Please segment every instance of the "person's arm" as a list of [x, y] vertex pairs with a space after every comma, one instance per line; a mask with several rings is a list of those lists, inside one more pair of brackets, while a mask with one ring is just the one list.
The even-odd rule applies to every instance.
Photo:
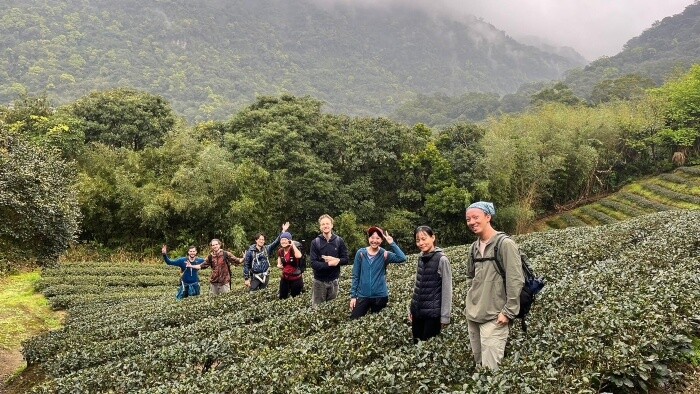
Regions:
[[268, 256], [274, 255], [274, 254], [279, 246], [281, 240], [280, 235], [277, 236], [277, 237], [273, 242], [265, 246], [266, 250]]
[[293, 249], [294, 253], [294, 257], [297, 259], [299, 259], [302, 257], [302, 253], [297, 247], [296, 243], [293, 241], [291, 241], [291, 245]]
[[505, 273], [505, 280], [506, 302], [501, 312], [505, 316], [511, 320], [519, 313], [520, 303], [520, 294], [524, 284], [524, 277], [518, 248], [514, 241], [509, 238], [502, 240], [502, 245], [499, 252], [502, 257], [502, 262]]
[[251, 275], [250, 275], [252, 268], [252, 260], [253, 256], [252, 251], [248, 250], [245, 255], [244, 259], [243, 270], [244, 280], [249, 280]]
[[180, 266], [174, 261], [170, 260], [167, 254], [167, 246], [165, 245], [163, 245], [161, 250], [162, 254], [164, 260], [167, 265]]
[[224, 252], [229, 260], [229, 261], [233, 263], [233, 265], [238, 266], [243, 262], [243, 258], [240, 258], [234, 255], [232, 252], [228, 251], [224, 251]]
[[351, 295], [351, 299], [355, 299], [357, 298], [359, 286], [361, 269], [360, 268], [362, 256], [362, 251], [364, 248], [357, 251], [354, 260], [352, 275]]
[[384, 264], [397, 263], [406, 263], [407, 258], [404, 252], [400, 248], [396, 242], [393, 242], [388, 245], [391, 247], [392, 251], [388, 253], [387, 260]]
[[322, 270], [329, 267], [328, 263], [321, 257], [320, 248], [316, 245], [320, 243], [317, 238], [312, 241], [310, 252], [310, 257], [313, 271]]
[[338, 256], [339, 260], [340, 260], [338, 265], [346, 265], [350, 263], [347, 246], [345, 242], [341, 237], [340, 239], [340, 244], [338, 248]]
[[203, 263], [200, 264], [200, 269], [204, 269], [209, 268], [211, 267], [213, 263], [212, 264], [213, 258], [211, 254], [210, 254]]
[[281, 241], [280, 235], [288, 230], [289, 226], [289, 222], [286, 222], [282, 225], [280, 234], [277, 237], [272, 243], [266, 246], [265, 246], [268, 257], [269, 256], [273, 255], [275, 251], [276, 251], [280, 244], [280, 239]]
[[450, 323], [452, 303], [452, 272], [448, 257], [444, 255], [440, 259], [438, 269], [438, 274], [440, 275], [442, 282], [441, 309], [441, 315], [440, 320], [442, 325], [445, 326]]
[[206, 261], [202, 258], [197, 257], [195, 260], [195, 263], [197, 264], [192, 264], [188, 262], [190, 261], [186, 261], [186, 268], [191, 268], [196, 270], [200, 270], [201, 269], [201, 265]]

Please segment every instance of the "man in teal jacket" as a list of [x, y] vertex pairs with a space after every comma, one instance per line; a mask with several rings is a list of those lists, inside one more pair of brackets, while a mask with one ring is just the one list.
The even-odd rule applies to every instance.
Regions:
[[181, 272], [181, 284], [178, 292], [176, 298], [180, 300], [189, 296], [196, 296], [200, 294], [200, 283], [198, 274], [199, 266], [193, 266], [196, 264], [200, 264], [205, 261], [203, 258], [197, 257], [197, 248], [191, 245], [188, 249], [187, 256], [179, 258], [175, 260], [170, 260], [167, 255], [167, 246], [163, 244], [162, 251], [162, 255], [166, 264], [179, 267]]

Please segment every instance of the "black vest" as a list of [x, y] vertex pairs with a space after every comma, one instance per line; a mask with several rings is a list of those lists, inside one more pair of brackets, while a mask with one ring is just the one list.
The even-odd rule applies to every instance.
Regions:
[[442, 251], [437, 250], [432, 253], [420, 256], [417, 268], [416, 282], [411, 307], [411, 313], [414, 317], [423, 318], [441, 318], [442, 281], [442, 277], [438, 274], [439, 259], [444, 255]]

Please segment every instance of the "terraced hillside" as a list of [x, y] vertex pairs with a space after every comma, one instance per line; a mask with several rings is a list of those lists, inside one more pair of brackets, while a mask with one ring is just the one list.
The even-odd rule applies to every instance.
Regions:
[[700, 165], [690, 167], [680, 167], [672, 173], [668, 173], [629, 185], [617, 192], [594, 203], [583, 206], [556, 216], [548, 217], [535, 226], [537, 230], [557, 229], [578, 226], [609, 224], [650, 213], [677, 209], [700, 210]]

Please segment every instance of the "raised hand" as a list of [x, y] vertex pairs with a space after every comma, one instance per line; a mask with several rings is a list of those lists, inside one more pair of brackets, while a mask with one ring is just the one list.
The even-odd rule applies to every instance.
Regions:
[[162, 251], [161, 249], [162, 254], [167, 254], [167, 245], [164, 244], [162, 247]]
[[282, 225], [282, 232], [286, 232], [290, 225], [290, 224], [288, 221], [286, 222]]
[[392, 244], [394, 242], [393, 237], [390, 236], [387, 231], [383, 230], [383, 236], [386, 241], [388, 244]]

